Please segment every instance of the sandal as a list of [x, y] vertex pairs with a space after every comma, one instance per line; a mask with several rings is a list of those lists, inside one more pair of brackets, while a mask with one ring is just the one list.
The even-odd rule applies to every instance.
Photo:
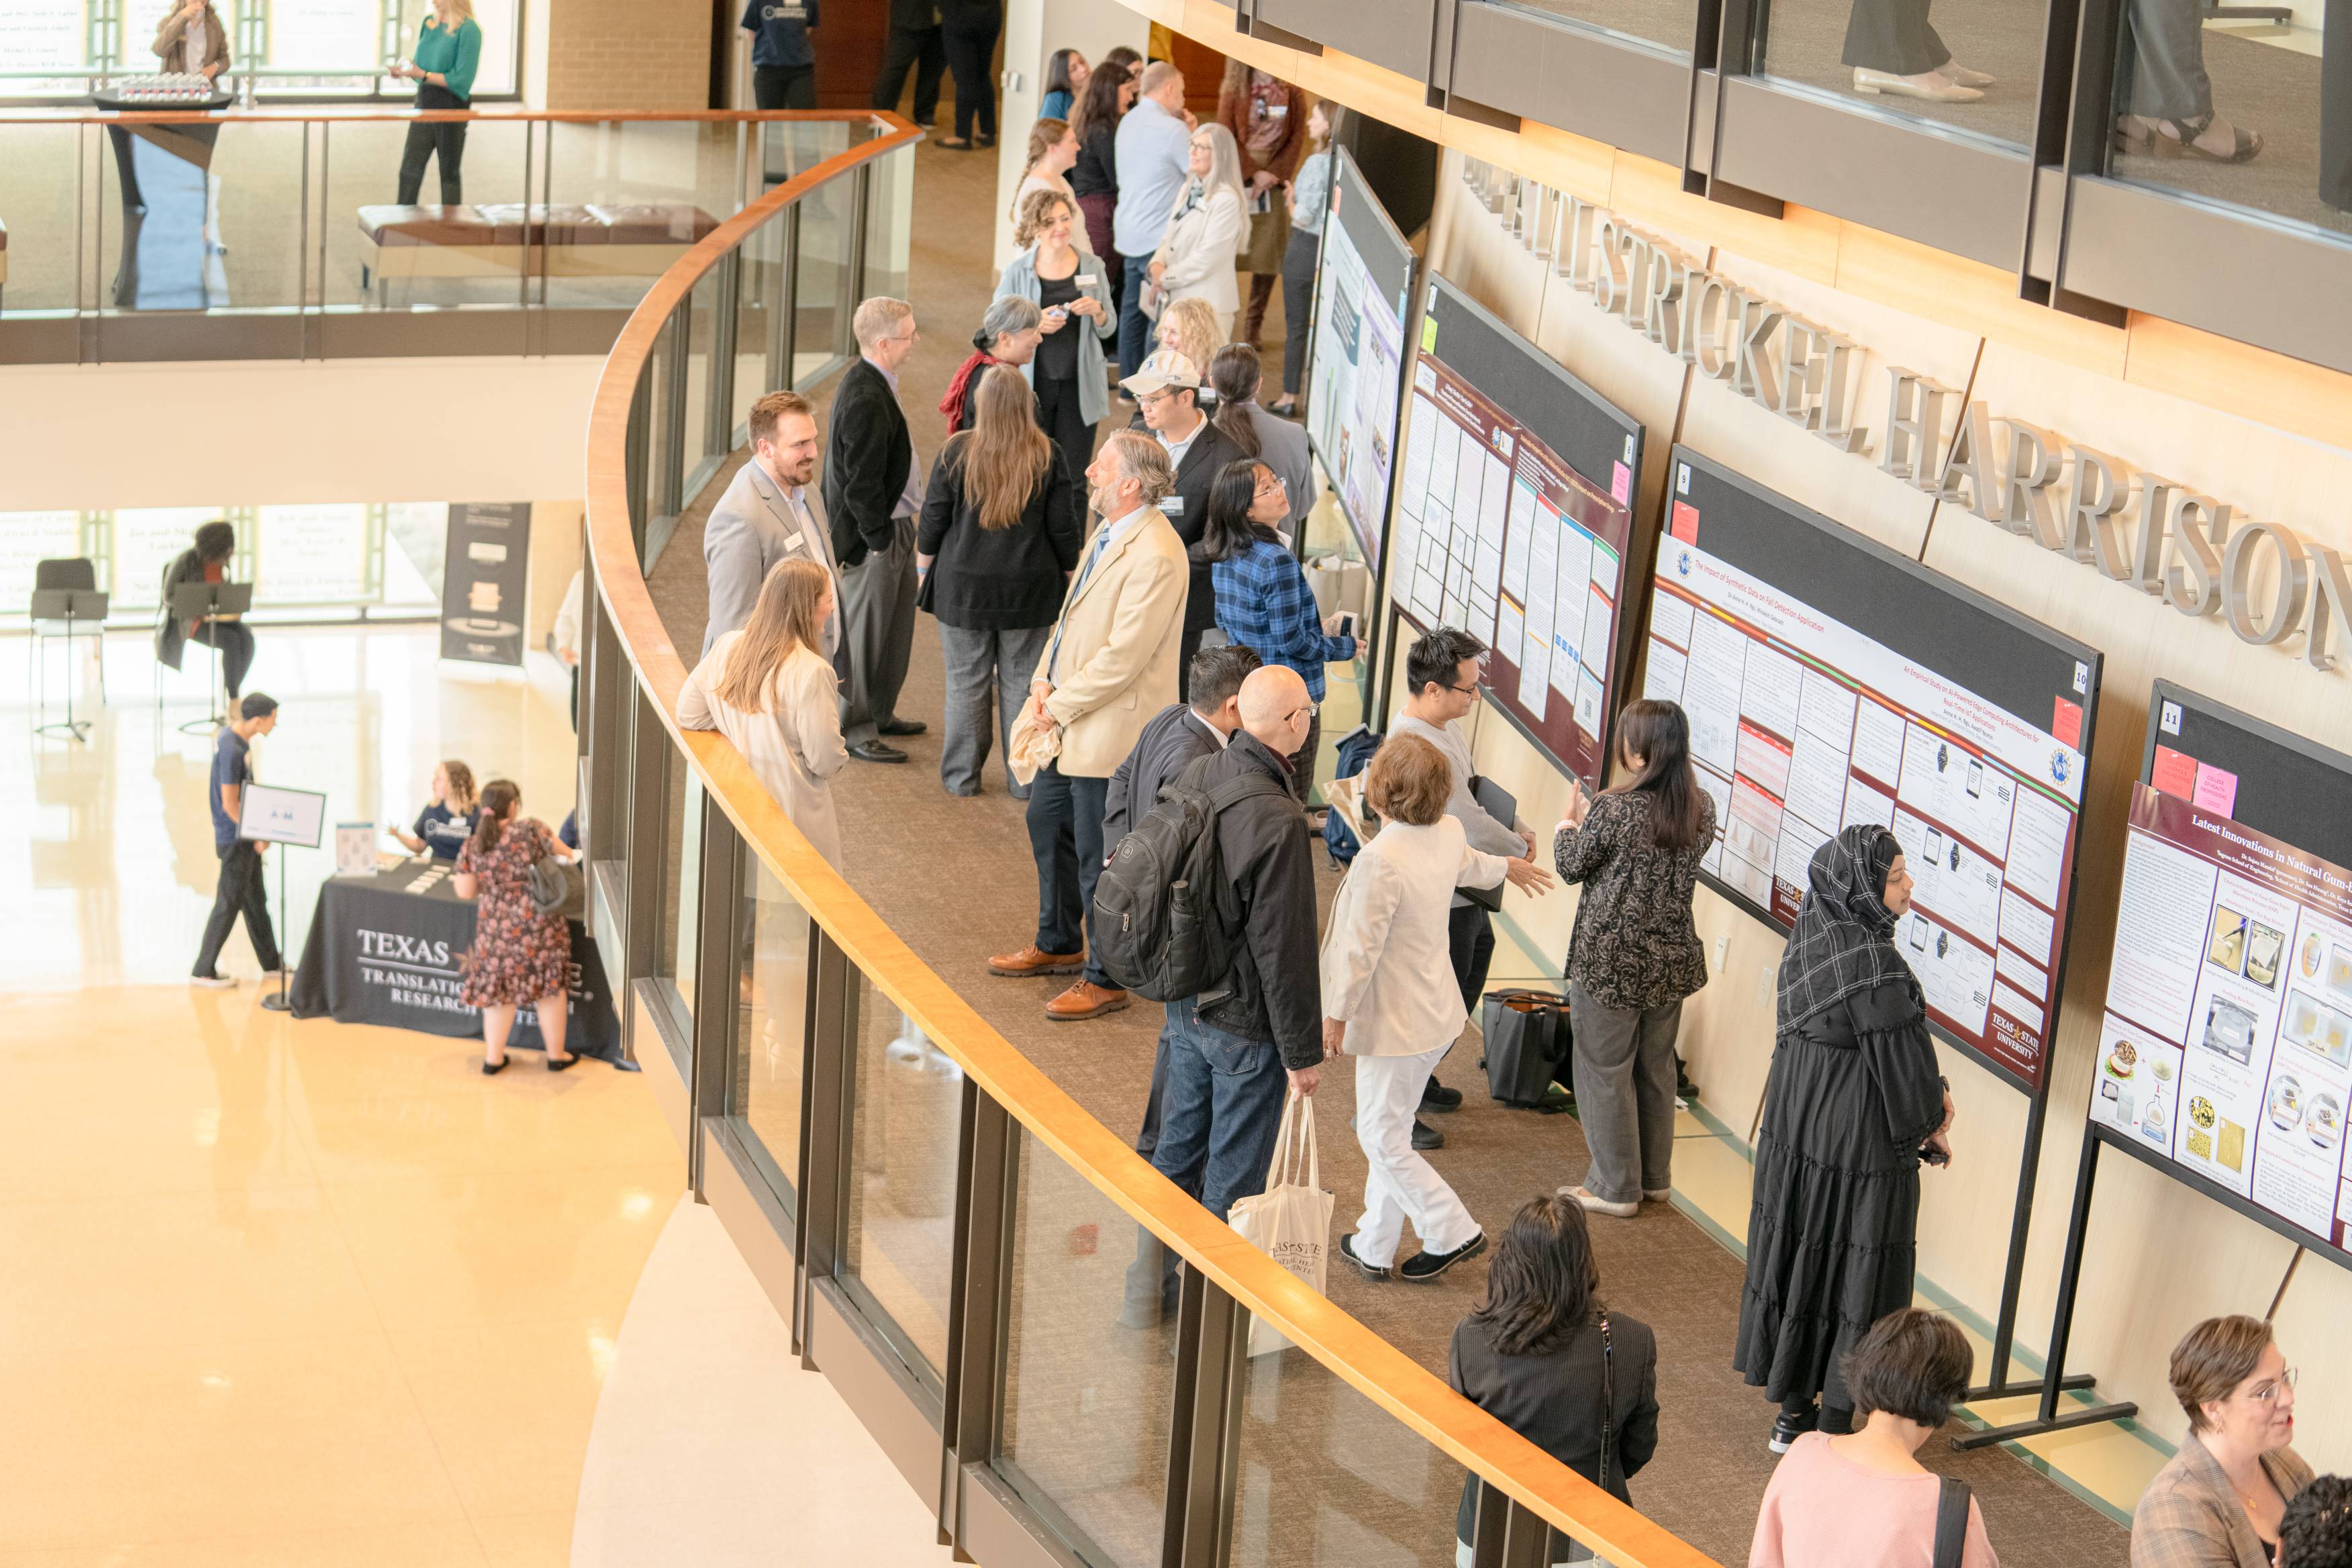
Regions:
[[[2182, 158], [2239, 165], [2256, 158], [2265, 142], [2260, 134], [2208, 114], [2190, 120], [2167, 120], [2127, 115], [2119, 122], [2118, 134], [2127, 150], [2165, 158]], [[2206, 145], [2206, 141], [2217, 129], [2227, 135], [2226, 148]]]

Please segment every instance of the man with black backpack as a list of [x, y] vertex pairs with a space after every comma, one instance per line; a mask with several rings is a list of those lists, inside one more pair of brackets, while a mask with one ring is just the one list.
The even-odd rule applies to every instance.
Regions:
[[[1289, 793], [1289, 758], [1300, 749], [1316, 709], [1299, 675], [1268, 665], [1246, 677], [1238, 695], [1241, 726], [1219, 753], [1190, 763], [1146, 823], [1124, 842], [1097, 887], [1096, 925], [1098, 947], [1121, 980], [1136, 990], [1166, 992], [1168, 1071], [1154, 1167], [1223, 1220], [1234, 1202], [1263, 1192], [1286, 1094], [1313, 1095], [1324, 1058], [1314, 874], [1302, 809]], [[1168, 1306], [1168, 1269], [1148, 1231], [1129, 1282], [1124, 1324], [1149, 1327]], [[1140, 943], [1123, 940], [1121, 927], [1152, 925], [1156, 917], [1166, 927]], [[1205, 871], [1204, 906], [1191, 905], [1189, 882]], [[1215, 954], [1216, 977], [1205, 978], [1194, 968], [1203, 952]], [[1156, 975], [1201, 982], [1196, 989], [1172, 993]], [[1181, 821], [1205, 842], [1181, 843], [1172, 825]]]

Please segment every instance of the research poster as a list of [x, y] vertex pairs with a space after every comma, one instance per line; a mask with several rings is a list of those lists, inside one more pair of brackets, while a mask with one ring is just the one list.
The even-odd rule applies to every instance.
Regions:
[[2352, 873], [2231, 817], [2235, 777], [2158, 746], [2154, 783], [2135, 785], [2114, 954], [2090, 1119], [2339, 1249], [2352, 1223], [2352, 1185], [2344, 1168], [2345, 1120], [2352, 1100]]
[[1425, 343], [1417, 363], [1394, 526], [1391, 595], [1425, 627], [1447, 625], [1468, 630], [1490, 646], [1486, 685], [1570, 772], [1593, 782], [1602, 774], [1612, 658], [1623, 589], [1636, 437], [1628, 434], [1608, 476], [1582, 475], [1443, 358], [1443, 346]]
[[1326, 222], [1317, 281], [1316, 338], [1308, 393], [1309, 431], [1367, 565], [1378, 572], [1381, 521], [1387, 510], [1393, 460], [1407, 294], [1402, 287], [1391, 297], [1382, 294], [1349, 230], [1349, 217], [1360, 226], [1378, 219], [1349, 212], [1349, 200], [1367, 204], [1370, 197], [1350, 178], [1335, 183], [1333, 207]]
[[2029, 717], [2008, 711], [1956, 679], [1850, 627], [1831, 614], [1707, 552], [1705, 518], [1678, 500], [1671, 531], [1660, 534], [1643, 696], [1680, 702], [1688, 716], [1698, 777], [1713, 799], [1721, 830], [1702, 865], [1706, 873], [1782, 925], [1793, 924], [1814, 852], [1846, 825], [1873, 821], [1895, 832], [1917, 886], [1895, 935], [1937, 1023], [1980, 1055], [2038, 1088], [2045, 1072], [2084, 777], [2080, 705], [2059, 698], [2054, 713]]

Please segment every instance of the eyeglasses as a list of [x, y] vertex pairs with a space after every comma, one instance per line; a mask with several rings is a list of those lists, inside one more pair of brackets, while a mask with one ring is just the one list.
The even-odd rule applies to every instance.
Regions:
[[1255, 492], [1259, 497], [1284, 491], [1286, 488], [1283, 480], [1277, 476], [1269, 474], [1256, 484]]
[[1302, 716], [1312, 718], [1319, 712], [1319, 703], [1310, 700], [1302, 707], [1294, 710], [1284, 717], [1286, 722]]
[[2290, 1366], [2284, 1368], [2278, 1378], [2265, 1382], [2248, 1391], [2246, 1395], [2258, 1404], [2269, 1405], [2274, 1402], [2282, 1387], [2291, 1390], [2296, 1385], [2299, 1376], [2299, 1369]]
[[1449, 683], [1444, 683], [1444, 689], [1475, 700], [1481, 696], [1482, 689], [1475, 684], [1466, 687], [1454, 686]]

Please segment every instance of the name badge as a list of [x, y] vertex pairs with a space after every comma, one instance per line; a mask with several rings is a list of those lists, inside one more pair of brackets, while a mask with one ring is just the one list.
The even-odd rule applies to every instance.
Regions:
[[1084, 289], [1093, 289], [1097, 285], [1098, 279], [1097, 275], [1087, 274], [1076, 276], [1075, 281], [1077, 287]]
[[807, 547], [804, 536], [797, 532], [788, 536], [786, 542], [790, 550], [805, 552]]
[[1287, 118], [1287, 102], [1279, 102], [1265, 106], [1267, 117], [1276, 119]]
[[1173, 517], [1181, 517], [1184, 510], [1184, 501], [1181, 496], [1172, 495], [1162, 500], [1158, 505], [1164, 514]]

